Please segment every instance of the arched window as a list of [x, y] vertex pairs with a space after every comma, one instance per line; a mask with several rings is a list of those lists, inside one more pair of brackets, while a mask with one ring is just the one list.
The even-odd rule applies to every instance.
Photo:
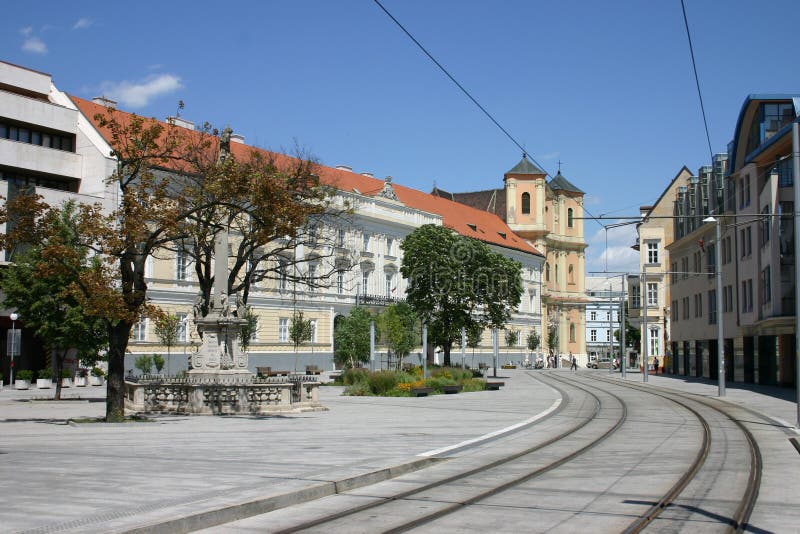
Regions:
[[573, 210], [574, 209], [570, 208], [568, 210], [568, 226], [569, 228], [573, 228]]
[[568, 283], [571, 284], [575, 284], [574, 270], [574, 266], [573, 265], [569, 265], [568, 270]]
[[526, 192], [522, 194], [521, 201], [522, 204], [521, 209], [522, 214], [530, 214], [530, 194]]
[[545, 268], [545, 279], [548, 283], [550, 280], [550, 267], [549, 263], [546, 263]]

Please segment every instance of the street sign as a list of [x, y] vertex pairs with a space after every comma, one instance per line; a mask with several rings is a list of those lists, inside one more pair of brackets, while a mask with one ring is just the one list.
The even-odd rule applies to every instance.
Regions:
[[20, 353], [21, 329], [9, 329], [7, 337], [7, 355], [19, 355]]

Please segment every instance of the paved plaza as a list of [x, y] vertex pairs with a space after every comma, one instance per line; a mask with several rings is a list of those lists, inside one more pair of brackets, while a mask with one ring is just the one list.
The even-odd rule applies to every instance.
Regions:
[[[4, 502], [0, 515], [2, 531], [67, 532], [125, 531], [203, 512], [233, 520], [254, 512], [245, 506], [280, 507], [418, 469], [433, 461], [430, 452], [456, 448], [474, 440], [496, 440], [521, 425], [529, 424], [558, 405], [559, 393], [535, 379], [537, 371], [501, 370], [506, 385], [502, 390], [416, 398], [342, 397], [342, 387], [321, 387], [321, 400], [330, 411], [272, 416], [155, 416], [152, 422], [109, 424], [69, 422], [73, 419], [100, 417], [104, 411], [104, 388], [94, 387], [64, 389], [65, 400], [58, 402], [35, 399], [53, 395], [53, 390], [0, 391], [0, 489]], [[797, 435], [794, 390], [728, 384], [727, 399], [771, 416], [776, 424]], [[649, 383], [715, 397], [718, 386], [706, 380], [652, 375]], [[630, 373], [627, 380], [641, 383], [640, 374]], [[578, 372], [601, 375], [603, 371], [582, 370]]]

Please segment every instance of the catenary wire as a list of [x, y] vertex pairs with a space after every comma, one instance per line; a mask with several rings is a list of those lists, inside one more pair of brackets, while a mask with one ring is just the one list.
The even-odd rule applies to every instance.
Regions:
[[552, 176], [513, 136], [504, 128], [484, 106], [479, 103], [475, 97], [460, 83], [456, 79], [402, 24], [395, 18], [379, 0], [373, 0], [378, 6], [417, 46], [483, 113], [522, 151], [524, 155], [530, 157], [531, 161], [544, 171], [547, 176]]
[[685, 5], [685, 1], [681, 0], [681, 5], [689, 47], [691, 59], [701, 110], [709, 150], [710, 160], [713, 161], [713, 152], [711, 144], [709, 131], [703, 99], [701, 91], [697, 69], [696, 65], [691, 36], [689, 28]]

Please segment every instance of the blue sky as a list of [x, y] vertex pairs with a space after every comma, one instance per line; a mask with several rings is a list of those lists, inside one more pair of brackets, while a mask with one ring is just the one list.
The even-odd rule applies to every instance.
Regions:
[[[517, 163], [522, 154], [402, 33], [372, 0], [214, 1], [135, 2], [15, 2], [0, 21], [0, 59], [50, 73], [61, 90], [87, 98], [105, 94], [118, 100], [122, 109], [160, 118], [175, 113], [177, 100], [185, 101], [184, 118], [231, 127], [251, 144], [274, 150], [291, 150], [298, 145], [327, 165], [343, 164], [426, 191], [435, 185], [453, 192], [501, 187], [503, 173]], [[548, 171], [554, 174], [561, 159], [563, 174], [587, 193], [586, 205], [592, 214], [636, 215], [638, 206], [653, 203], [683, 164], [695, 171], [709, 159], [679, 0], [537, 1], [382, 0], [385, 5]], [[800, 3], [793, 0], [747, 1], [685, 0], [714, 151], [725, 151], [744, 97], [752, 93], [800, 92], [800, 72], [795, 63], [797, 44], [791, 29], [800, 12]], [[587, 221], [588, 269], [610, 271], [635, 269], [632, 227], [609, 231], [606, 251], [606, 233], [599, 225]]]

